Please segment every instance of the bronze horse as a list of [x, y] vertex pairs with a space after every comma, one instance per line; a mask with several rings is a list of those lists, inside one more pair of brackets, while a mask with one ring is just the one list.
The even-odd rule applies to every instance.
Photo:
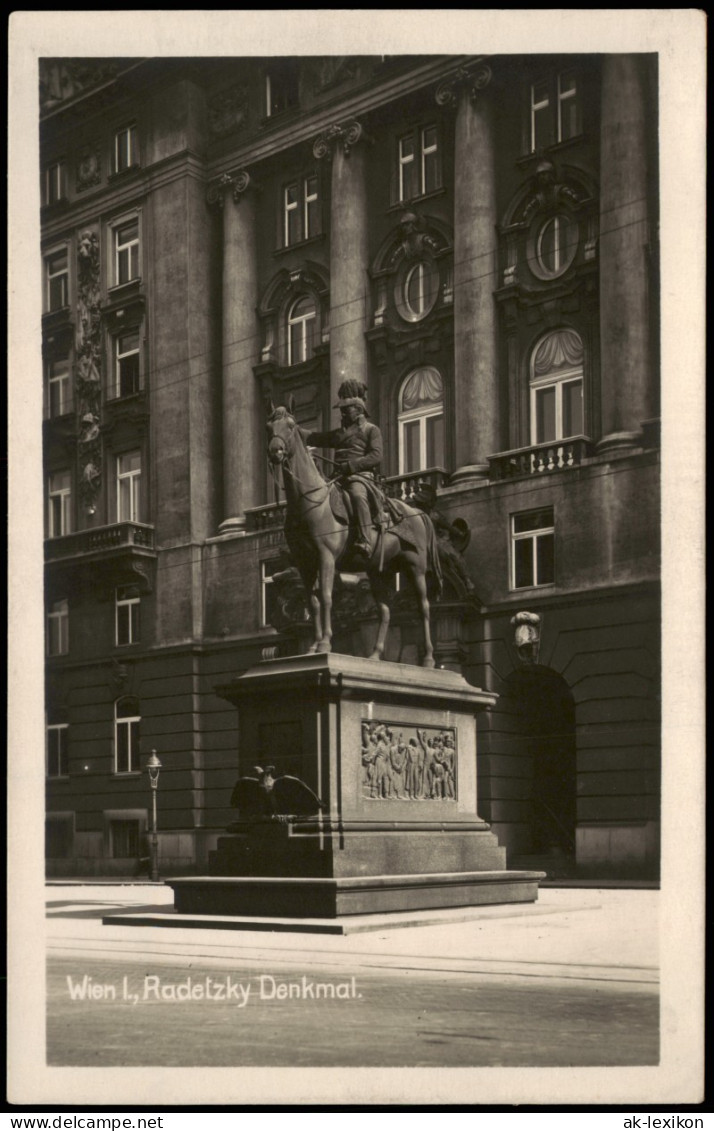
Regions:
[[[271, 465], [282, 468], [287, 507], [285, 535], [291, 554], [300, 573], [310, 603], [315, 634], [310, 652], [330, 652], [332, 636], [331, 611], [335, 568], [344, 562], [348, 567], [351, 538], [349, 523], [338, 520], [332, 509], [331, 494], [336, 488], [324, 479], [307, 449], [300, 430], [289, 408], [271, 406], [267, 428], [269, 437], [268, 454]], [[434, 668], [426, 577], [430, 571], [440, 585], [441, 576], [435, 532], [430, 517], [397, 500], [393, 502], [400, 515], [398, 525], [383, 531], [374, 526], [371, 533], [371, 555], [365, 567], [380, 619], [372, 659], [383, 658], [390, 617], [390, 580], [398, 571], [405, 571], [413, 582], [419, 601], [423, 624], [425, 649], [423, 667]]]

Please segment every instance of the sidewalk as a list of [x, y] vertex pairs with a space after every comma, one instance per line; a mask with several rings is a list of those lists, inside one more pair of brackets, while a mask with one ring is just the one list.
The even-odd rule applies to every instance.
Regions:
[[161, 913], [168, 918], [172, 911], [172, 890], [160, 884], [52, 884], [46, 886], [48, 952], [52, 955], [119, 956], [126, 962], [142, 962], [150, 955], [154, 963], [199, 960], [211, 966], [245, 970], [270, 963], [272, 967], [366, 970], [423, 975], [453, 974], [494, 978], [626, 983], [633, 989], [655, 991], [658, 979], [659, 891], [648, 889], [542, 888], [537, 902], [425, 913], [420, 926], [395, 926], [396, 917], [382, 916], [378, 927], [343, 936], [290, 931], [220, 930], [208, 926], [191, 929], [102, 923], [103, 915]]

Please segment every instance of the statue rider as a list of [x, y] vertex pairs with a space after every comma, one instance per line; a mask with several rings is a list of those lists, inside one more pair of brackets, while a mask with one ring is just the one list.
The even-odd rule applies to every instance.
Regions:
[[370, 508], [370, 492], [376, 493], [375, 474], [379, 469], [383, 454], [383, 443], [380, 428], [366, 419], [369, 415], [365, 404], [366, 386], [358, 380], [345, 380], [338, 390], [339, 399], [335, 407], [340, 408], [341, 426], [331, 431], [310, 433], [306, 438], [307, 444], [334, 448], [335, 462], [340, 481], [349, 493], [353, 506], [355, 529], [354, 553], [369, 560], [372, 553], [370, 534], [372, 523]]

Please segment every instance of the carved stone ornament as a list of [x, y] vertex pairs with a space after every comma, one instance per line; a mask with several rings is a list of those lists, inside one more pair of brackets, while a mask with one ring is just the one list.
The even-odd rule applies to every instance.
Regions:
[[352, 148], [357, 145], [360, 140], [369, 140], [360, 123], [353, 119], [341, 124], [334, 124], [330, 126], [319, 135], [313, 145], [313, 154], [317, 160], [333, 158], [334, 149], [337, 145], [341, 146], [345, 157], [349, 156]]
[[484, 62], [459, 68], [456, 72], [440, 83], [436, 89], [435, 98], [438, 106], [456, 108], [460, 90], [465, 89], [472, 101], [476, 101], [481, 91], [489, 85], [492, 75], [490, 67]]
[[77, 161], [76, 174], [76, 188], [79, 193], [97, 185], [101, 182], [101, 162], [99, 150], [96, 146], [87, 146], [80, 151]]
[[539, 654], [541, 618], [538, 614], [527, 611], [520, 611], [511, 619], [510, 624], [515, 630], [514, 643], [521, 663], [532, 664], [537, 663]]
[[78, 284], [76, 342], [76, 373], [77, 411], [79, 422], [77, 445], [79, 465], [79, 493], [83, 504], [90, 513], [94, 512], [101, 486], [101, 469], [103, 462], [101, 432], [101, 339], [99, 242], [96, 232], [90, 229], [82, 232], [78, 244]]
[[546, 159], [542, 159], [538, 163], [532, 181], [532, 190], [524, 204], [521, 218], [523, 222], [528, 221], [535, 212], [550, 210], [561, 204], [576, 205], [580, 203], [580, 198], [577, 192], [569, 185], [564, 183], [558, 179], [557, 171], [552, 162]]
[[387, 261], [387, 267], [391, 269], [397, 266], [402, 260], [416, 258], [437, 252], [440, 247], [439, 241], [427, 233], [425, 219], [414, 212], [408, 211], [401, 215], [399, 227], [399, 242]]
[[407, 724], [369, 720], [362, 722], [361, 762], [362, 766], [362, 795], [368, 801], [396, 801], [417, 803], [427, 801], [444, 801], [455, 802], [457, 798], [456, 728], [420, 727]]
[[49, 110], [61, 103], [113, 79], [121, 68], [125, 61], [118, 59], [62, 59], [40, 58], [39, 66], [40, 103], [42, 110]]
[[210, 132], [216, 136], [222, 136], [238, 130], [243, 124], [247, 116], [249, 103], [249, 87], [244, 84], [238, 84], [215, 95], [208, 101], [208, 123]]
[[241, 197], [251, 188], [257, 190], [258, 186], [246, 169], [241, 169], [232, 174], [224, 173], [209, 184], [206, 198], [209, 205], [216, 205], [220, 208], [223, 208], [226, 194], [230, 192], [235, 203], [239, 204]]
[[336, 87], [355, 78], [360, 70], [360, 62], [358, 58], [350, 56], [338, 56], [326, 56], [317, 60], [315, 67], [315, 77], [313, 87], [315, 93], [321, 93]]

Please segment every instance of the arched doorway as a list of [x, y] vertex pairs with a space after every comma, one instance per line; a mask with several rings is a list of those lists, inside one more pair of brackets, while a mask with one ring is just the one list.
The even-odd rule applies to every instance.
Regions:
[[535, 665], [513, 673], [507, 681], [507, 700], [516, 722], [516, 746], [521, 760], [522, 799], [525, 803], [524, 814], [528, 828], [523, 849], [530, 854], [574, 858], [575, 851], [576, 801], [576, 763], [575, 708], [571, 693], [563, 678], [551, 669]]

